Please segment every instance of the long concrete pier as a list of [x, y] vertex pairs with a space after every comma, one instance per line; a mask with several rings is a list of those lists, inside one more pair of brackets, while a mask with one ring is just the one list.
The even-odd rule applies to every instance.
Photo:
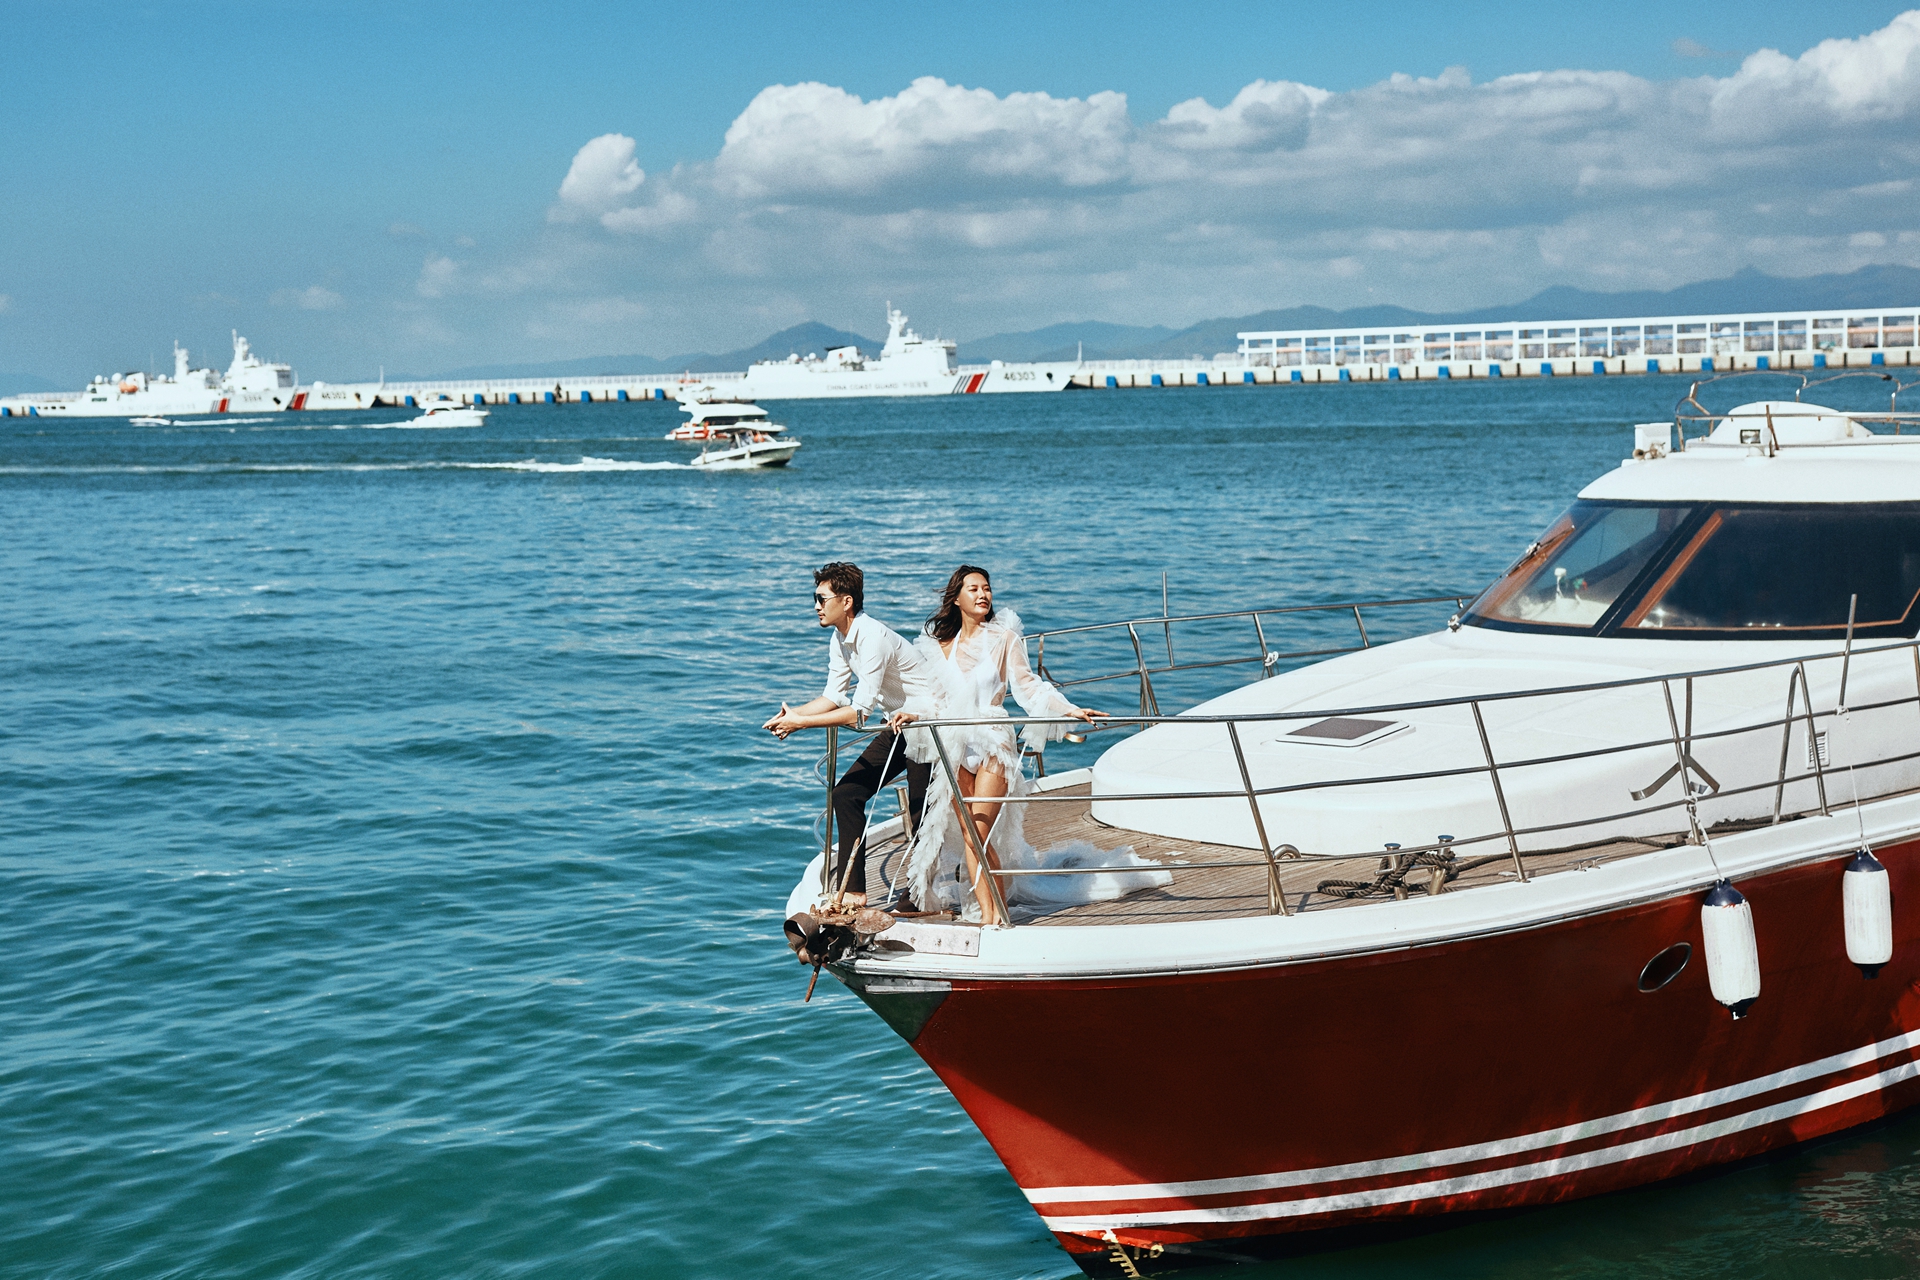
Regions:
[[1624, 376], [1647, 374], [1712, 374], [1740, 371], [1801, 372], [1920, 367], [1920, 348], [1892, 350], [1702, 356], [1563, 358], [1548, 360], [1453, 360], [1399, 364], [1368, 362], [1282, 366], [1250, 363], [1238, 356], [1199, 360], [1087, 361], [1073, 377], [1074, 387], [1118, 389], [1186, 386], [1255, 385], [1557, 377]]

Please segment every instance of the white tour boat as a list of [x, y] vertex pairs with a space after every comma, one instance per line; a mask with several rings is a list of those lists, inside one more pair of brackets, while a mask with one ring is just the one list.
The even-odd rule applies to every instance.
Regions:
[[[1505, 574], [1428, 635], [1372, 644], [1393, 602], [1132, 621], [1030, 636], [1035, 669], [1060, 685], [1140, 689], [1140, 712], [1092, 766], [1015, 786], [1027, 844], [1126, 845], [1172, 874], [1171, 885], [1065, 908], [1021, 891], [1036, 865], [1014, 856], [991, 876], [993, 920], [909, 919], [831, 911], [820, 854], [789, 899], [789, 945], [852, 989], [923, 1057], [979, 1126], [1045, 1225], [1087, 1273], [1134, 1276], [1252, 1258], [1642, 1185], [1735, 1163], [1879, 1119], [1920, 1102], [1920, 576], [1920, 441], [1911, 419], [1772, 400], [1634, 429], [1632, 457], [1594, 481]], [[1265, 677], [1175, 716], [1160, 715], [1153, 680], [1240, 660]], [[1341, 656], [1285, 670], [1332, 647], [1323, 627], [1288, 654], [1272, 643], [1281, 628], [1348, 615], [1359, 635]], [[883, 897], [901, 864], [898, 819], [871, 828], [867, 892]], [[1228, 625], [1246, 628], [1245, 657], [1212, 651]], [[925, 721], [944, 760], [963, 731]], [[1124, 667], [1093, 663], [1099, 644], [1118, 645]]]
[[785, 427], [771, 422], [766, 410], [743, 398], [722, 398], [710, 387], [703, 386], [684, 392], [677, 398], [688, 419], [663, 437], [667, 440], [702, 444], [701, 452], [689, 465], [710, 469], [735, 469], [782, 466], [789, 463], [802, 442], [784, 437]]
[[459, 403], [444, 397], [440, 400], [427, 402], [422, 405], [423, 413], [406, 424], [413, 427], [428, 428], [482, 427], [489, 415], [487, 410], [476, 405]]
[[745, 399], [722, 398], [711, 387], [702, 386], [682, 393], [677, 397], [681, 410], [689, 417], [662, 438], [670, 441], [703, 442], [716, 438], [722, 431], [744, 425], [750, 427], [767, 423], [770, 418], [766, 410]]
[[191, 369], [188, 351], [175, 343], [173, 376], [136, 372], [97, 377], [80, 393], [37, 393], [0, 399], [0, 416], [159, 418], [209, 414], [273, 412], [303, 408], [305, 398], [289, 365], [262, 361], [236, 331], [233, 335], [234, 355], [227, 372], [218, 375], [212, 368]]
[[923, 338], [907, 326], [908, 316], [888, 305], [888, 335], [878, 356], [866, 356], [855, 346], [831, 348], [822, 356], [789, 356], [786, 360], [757, 362], [746, 371], [740, 394], [753, 400], [873, 396], [898, 396], [1057, 391], [1067, 389], [1075, 366], [1070, 364], [1009, 366], [997, 361], [986, 368], [962, 371], [956, 363], [956, 344], [950, 340]]

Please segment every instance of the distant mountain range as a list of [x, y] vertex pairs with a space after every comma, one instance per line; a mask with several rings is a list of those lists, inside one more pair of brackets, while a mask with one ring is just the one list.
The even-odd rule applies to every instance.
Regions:
[[615, 355], [551, 362], [473, 366], [433, 375], [387, 374], [390, 381], [583, 376], [637, 374], [643, 375], [739, 371], [760, 360], [783, 360], [790, 354], [822, 354], [831, 347], [854, 345], [869, 353], [878, 351], [882, 342], [815, 322], [808, 322], [777, 332], [756, 345], [716, 355], [697, 351], [658, 359], [644, 355]]
[[1375, 328], [1500, 321], [1593, 319], [1647, 315], [1768, 311], [1801, 308], [1825, 310], [1920, 304], [1920, 268], [1881, 264], [1846, 273], [1797, 278], [1772, 277], [1750, 267], [1728, 278], [1692, 283], [1672, 290], [1604, 293], [1556, 285], [1518, 303], [1451, 313], [1424, 313], [1392, 305], [1344, 310], [1305, 306], [1204, 321], [1179, 331], [1098, 323], [1058, 324], [1027, 332], [997, 334], [960, 344], [962, 361], [1072, 361], [1081, 342], [1087, 359], [1178, 358], [1237, 350], [1239, 331], [1317, 328]]
[[[1920, 304], [1920, 268], [1878, 264], [1847, 273], [1795, 278], [1774, 277], [1749, 267], [1727, 278], [1693, 283], [1670, 290], [1604, 293], [1555, 285], [1522, 302], [1453, 313], [1426, 313], [1388, 305], [1342, 310], [1303, 306], [1208, 320], [1177, 330], [1164, 326], [1134, 326], [1095, 321], [1060, 323], [1029, 331], [1000, 333], [959, 343], [958, 357], [964, 363], [1073, 361], [1082, 351], [1086, 359], [1180, 358], [1236, 351], [1239, 331], [1314, 328], [1384, 328], [1515, 320], [1551, 320], [1807, 309], [1834, 310]], [[871, 354], [880, 350], [880, 341], [810, 321], [781, 331], [753, 346], [720, 354], [690, 353], [663, 358], [634, 354], [529, 364], [475, 366], [432, 375], [437, 379], [738, 371], [759, 360], [825, 352], [829, 347], [852, 344]], [[388, 374], [390, 381], [414, 380], [422, 375]]]

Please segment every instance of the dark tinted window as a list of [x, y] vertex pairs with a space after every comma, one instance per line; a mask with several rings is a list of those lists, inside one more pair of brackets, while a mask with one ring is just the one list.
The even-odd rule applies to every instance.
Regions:
[[1858, 594], [1857, 634], [1911, 635], [1920, 621], [1913, 608], [1920, 593], [1920, 507], [1822, 507], [1790, 508], [1717, 508], [1711, 512], [1619, 624], [1624, 632], [1736, 633], [1747, 636], [1812, 637], [1845, 634], [1850, 595]]

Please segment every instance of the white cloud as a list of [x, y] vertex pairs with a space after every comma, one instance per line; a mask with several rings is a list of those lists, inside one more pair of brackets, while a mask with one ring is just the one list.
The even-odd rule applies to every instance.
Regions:
[[621, 203], [644, 183], [645, 175], [635, 159], [635, 139], [622, 134], [610, 133], [591, 139], [577, 152], [558, 190], [559, 203], [550, 210], [549, 218], [556, 221], [574, 220], [584, 215], [599, 215]]
[[416, 283], [416, 291], [421, 297], [434, 298], [444, 297], [455, 286], [460, 270], [459, 264], [442, 254], [427, 257]]
[[[744, 106], [715, 155], [643, 175], [628, 136], [610, 132], [581, 147], [562, 182], [552, 228], [535, 251], [475, 267], [491, 290], [546, 298], [543, 325], [588, 327], [595, 316], [658, 328], [660, 349], [708, 344], [715, 315], [855, 322], [888, 296], [952, 332], [1027, 327], [1082, 316], [1169, 323], [1303, 302], [1343, 305], [1382, 300], [1438, 309], [1517, 300], [1552, 283], [1616, 289], [1666, 287], [1751, 266], [1789, 276], [1920, 257], [1920, 211], [1906, 211], [1920, 158], [1920, 11], [1859, 37], [1825, 41], [1797, 57], [1763, 49], [1724, 75], [1656, 81], [1610, 70], [1550, 69], [1475, 84], [1462, 67], [1428, 78], [1401, 75], [1338, 94], [1281, 78], [1254, 80], [1219, 106], [1198, 97], [1136, 122], [1123, 94], [996, 93], [927, 77], [873, 100], [824, 84], [771, 85]], [[429, 258], [417, 291], [440, 297], [464, 269]]]
[[983, 183], [1002, 189], [1094, 187], [1123, 177], [1131, 128], [1124, 95], [1106, 91], [1083, 99], [1017, 92], [1000, 97], [984, 89], [968, 89], [924, 76], [897, 95], [867, 102], [843, 90], [814, 82], [763, 89], [729, 128], [713, 169], [723, 188], [743, 199], [796, 199], [847, 196], [869, 199], [884, 193], [976, 188]]
[[338, 308], [344, 305], [344, 298], [334, 291], [319, 285], [313, 285], [303, 289], [284, 288], [273, 292], [269, 300], [274, 306], [291, 307], [307, 310], [326, 310]]

